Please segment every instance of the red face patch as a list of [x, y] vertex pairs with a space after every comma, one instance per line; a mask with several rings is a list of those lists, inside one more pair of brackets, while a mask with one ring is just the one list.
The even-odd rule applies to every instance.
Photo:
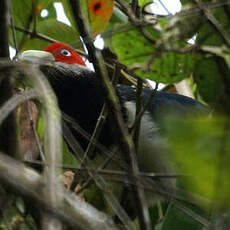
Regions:
[[77, 64], [85, 66], [87, 65], [85, 63], [79, 54], [74, 50], [72, 49], [67, 45], [63, 43], [52, 43], [51, 45], [47, 46], [44, 50], [44, 51], [52, 53], [56, 61], [65, 63], [70, 64]]

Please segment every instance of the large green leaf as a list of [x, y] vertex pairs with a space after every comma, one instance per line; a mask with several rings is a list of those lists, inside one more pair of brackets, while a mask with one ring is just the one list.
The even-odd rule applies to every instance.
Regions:
[[[37, 18], [38, 24], [40, 20], [41, 21], [49, 19], [56, 19], [57, 16], [56, 11], [53, 4], [54, 4], [55, 0], [51, 0], [47, 1], [43, 0], [40, 0], [36, 8], [37, 10]], [[44, 10], [45, 8], [48, 12], [48, 15], [46, 17], [42, 17], [41, 14], [42, 10]]]
[[200, 60], [197, 64], [194, 69], [194, 78], [199, 90], [200, 94], [205, 101], [217, 109], [225, 110], [226, 111], [230, 111], [229, 101], [230, 97], [229, 87], [230, 85], [230, 70], [223, 59], [219, 57], [211, 57]]
[[[191, 54], [184, 54], [169, 52], [164, 52], [156, 51], [153, 43], [146, 39], [143, 35], [139, 30], [134, 28], [127, 31], [119, 32], [119, 27], [117, 27], [114, 34], [112, 38], [112, 43], [120, 61], [127, 66], [135, 68], [135, 73], [141, 77], [147, 79], [153, 80], [157, 82], [168, 83], [172, 83], [177, 82], [187, 77], [191, 74], [196, 56]], [[156, 40], [160, 37], [160, 33], [156, 30], [148, 28], [146, 31]], [[125, 26], [123, 24], [121, 28]]]
[[[54, 6], [53, 7], [54, 0], [46, 0], [48, 1], [42, 0], [36, 1], [28, 0], [24, 0], [20, 1], [12, 0], [12, 8], [14, 20], [14, 25], [21, 28], [21, 29], [33, 31], [37, 31], [37, 28], [40, 23], [41, 22], [47, 20], [56, 19], [56, 12]], [[23, 43], [28, 39], [28, 35], [27, 35], [22, 32], [16, 30], [16, 37], [17, 43], [20, 49], [23, 47]], [[41, 13], [45, 8], [49, 14], [45, 17], [41, 17]], [[13, 47], [15, 45], [13, 41], [13, 35], [14, 34], [10, 33], [10, 43]]]
[[195, 80], [199, 87], [200, 91], [199, 91], [203, 98], [207, 103], [217, 103], [219, 102], [223, 92], [224, 86], [223, 82], [221, 80], [220, 75], [221, 77], [221, 73], [219, 70], [218, 65], [215, 59], [216, 58], [205, 58], [207, 59], [200, 60], [196, 65], [194, 74]]
[[[56, 11], [53, 4], [56, 0], [44, 0], [34, 1], [30, 0], [26, 1], [17, 1], [13, 0], [12, 5], [15, 25], [23, 29], [37, 32], [47, 36], [55, 40], [60, 41], [71, 44], [75, 43], [76, 44], [81, 44], [78, 32], [72, 27], [68, 26], [65, 24], [57, 21], [56, 15]], [[43, 39], [39, 39], [35, 37], [26, 35], [23, 32], [17, 31], [16, 34], [17, 43], [20, 49], [20, 50], [31, 49], [42, 49], [49, 43]], [[41, 17], [41, 13], [45, 8], [48, 12], [48, 15], [45, 17]], [[13, 37], [12, 33], [10, 33], [10, 44], [14, 47]], [[34, 14], [36, 17], [36, 24], [34, 18]], [[36, 26], [36, 28], [33, 27]]]
[[[77, 32], [74, 28], [67, 25], [63, 23], [59, 22], [55, 19], [51, 19], [49, 20], [45, 20], [40, 22], [37, 27], [37, 31], [42, 34], [48, 36], [53, 39], [70, 44], [80, 40]], [[48, 46], [49, 42], [36, 38], [34, 39], [27, 39], [22, 48], [23, 50], [32, 49], [43, 49], [47, 44]]]
[[229, 18], [229, 14], [226, 8], [224, 7], [217, 7], [213, 10], [208, 13], [213, 17], [216, 22], [214, 23], [207, 20], [205, 24], [203, 24], [197, 35], [197, 42], [201, 45], [211, 45], [215, 46], [222, 45], [224, 42], [222, 34], [221, 36], [221, 31], [217, 31], [220, 29], [224, 31], [228, 37], [229, 42], [230, 41], [230, 37]]
[[228, 50], [226, 53], [224, 50], [224, 46], [226, 43], [230, 43], [229, 14], [227, 7], [217, 7], [210, 7], [210, 11], [206, 11], [206, 23], [203, 23], [198, 33], [197, 38], [197, 44], [201, 45], [205, 48], [203, 50], [213, 54], [215, 54], [211, 58], [210, 55], [203, 56], [203, 60], [199, 61], [196, 65], [194, 75], [198, 87], [198, 91], [206, 102], [212, 105], [216, 108], [228, 113], [230, 112], [229, 99], [230, 101], [230, 93], [229, 89], [230, 83], [230, 68], [226, 64], [226, 62], [229, 63]]
[[[53, 2], [54, 4], [55, 0], [40, 0], [36, 1], [30, 0], [22, 0], [20, 1], [14, 0], [11, 1], [13, 14], [15, 20], [15, 24], [17, 25], [17, 21], [20, 21], [24, 28], [27, 28], [30, 21], [32, 22], [34, 19], [34, 15], [38, 21], [45, 19], [41, 17], [41, 12], [44, 8], [45, 9], [48, 11], [48, 14], [46, 18], [50, 19], [52, 18], [56, 18], [56, 12], [53, 6]], [[34, 9], [34, 13], [33, 11]]]
[[[11, 2], [12, 8], [12, 12], [14, 21], [14, 25], [21, 28], [28, 29], [29, 29], [32, 22], [32, 1], [28, 0], [16, 1], [18, 0], [12, 0]], [[17, 45], [18, 43], [19, 47], [23, 37], [23, 33], [18, 31], [16, 31], [16, 35]], [[13, 35], [11, 29], [10, 31], [10, 45], [15, 46], [13, 39]]]
[[14, 0], [11, 1], [12, 7], [12, 12], [14, 17], [14, 21], [15, 25], [18, 25], [18, 21], [20, 22], [20, 26], [21, 25], [25, 28], [27, 28], [29, 20], [31, 20], [32, 14], [32, 1], [28, 0], [22, 0], [20, 1]]

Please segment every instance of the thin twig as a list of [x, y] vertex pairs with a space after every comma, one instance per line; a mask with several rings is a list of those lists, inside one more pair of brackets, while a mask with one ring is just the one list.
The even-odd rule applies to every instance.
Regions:
[[138, 19], [140, 15], [140, 8], [138, 2], [138, 0], [132, 0], [131, 5], [132, 10], [134, 14]]
[[158, 87], [158, 83], [156, 83], [155, 87], [152, 91], [151, 96], [150, 94], [149, 98], [143, 108], [140, 112], [135, 118], [135, 120], [133, 124], [130, 128], [130, 130], [131, 132], [134, 128], [137, 122], [140, 122], [141, 118], [146, 110], [147, 110], [150, 105], [151, 105], [153, 97], [154, 97], [157, 92]]
[[193, 211], [182, 204], [176, 201], [173, 201], [173, 205], [178, 209], [182, 211], [189, 216], [206, 228], [209, 229], [210, 225], [210, 222], [206, 219], [200, 215], [199, 215]]
[[[102, 129], [104, 123], [107, 118], [108, 112], [108, 107], [106, 101], [103, 106], [97, 122], [93, 133], [90, 139], [90, 141], [88, 145], [82, 160], [81, 163], [81, 165], [85, 164], [85, 160], [91, 155], [95, 148], [95, 141], [96, 143], [98, 139]], [[116, 79], [116, 74], [118, 74], [118, 69], [116, 64], [115, 67], [113, 74], [112, 82], [114, 82], [118, 79]], [[105, 162], [100, 166], [96, 169], [99, 170], [99, 168], [103, 168], [106, 166], [113, 156], [112, 154], [112, 156], [107, 158]], [[80, 190], [82, 190], [90, 183], [93, 178], [89, 178], [84, 184], [81, 188], [78, 192], [78, 193], [82, 192]], [[73, 188], [76, 186], [74, 185], [70, 187]]]
[[2, 123], [10, 113], [16, 109], [19, 105], [23, 103], [29, 99], [32, 99], [37, 97], [37, 95], [35, 91], [33, 90], [27, 90], [20, 94], [18, 94], [12, 97], [7, 101], [4, 103], [0, 109], [0, 124], [2, 124]]
[[[125, 155], [126, 160], [131, 163], [130, 164], [133, 172], [136, 177], [139, 171], [136, 158], [135, 148], [131, 138], [126, 127], [121, 113], [121, 109], [119, 105], [118, 100], [115, 93], [111, 83], [109, 80], [107, 72], [102, 57], [101, 52], [94, 47], [92, 35], [90, 31], [89, 25], [82, 13], [80, 1], [69, 0], [75, 20], [81, 35], [89, 52], [89, 57], [92, 61], [94, 65], [95, 71], [98, 73], [100, 82], [103, 87], [107, 97], [109, 109], [111, 109], [112, 113], [112, 117], [115, 122], [115, 126], [121, 147]], [[150, 219], [148, 211], [147, 204], [145, 197], [143, 187], [137, 185], [134, 189], [138, 192], [136, 193], [139, 206], [140, 221], [142, 224], [140, 229], [151, 229], [150, 224]]]
[[11, 1], [9, 1], [9, 5], [10, 17], [10, 21], [12, 33], [14, 45], [14, 47], [16, 51], [16, 57], [18, 53], [19, 52], [18, 47], [16, 36], [16, 34], [14, 22], [13, 14], [12, 10], [12, 6]]
[[[123, 222], [127, 227], [127, 229], [135, 229], [135, 227], [132, 222], [131, 220], [120, 205], [119, 202], [111, 191], [107, 184], [102, 177], [94, 173], [94, 170], [91, 170], [86, 167], [89, 176], [93, 179], [95, 183], [98, 187], [104, 194], [104, 196], [114, 211], [114, 213], [118, 215]], [[65, 127], [64, 125], [64, 135], [67, 135], [66, 131], [68, 131], [68, 136], [65, 138], [72, 150], [76, 155], [79, 159], [80, 163], [82, 161], [81, 158], [84, 154], [83, 150], [66, 125]]]
[[19, 27], [20, 26], [15, 26], [15, 28], [14, 26], [15, 30], [22, 32], [27, 35], [34, 36], [37, 38], [50, 42], [58, 42], [58, 41], [47, 36], [39, 33], [37, 31], [35, 35], [32, 31], [31, 31], [27, 29]]
[[230, 41], [229, 37], [227, 33], [222, 26], [212, 14], [209, 8], [208, 7], [204, 7], [200, 1], [201, 0], [195, 0], [195, 1], [198, 5], [199, 7], [205, 15], [208, 20], [215, 29], [220, 34], [224, 41], [227, 47], [230, 47]]
[[36, 11], [37, 3], [38, 1], [36, 0], [32, 0], [32, 4], [31, 2], [32, 6], [32, 10], [33, 24], [33, 34], [36, 34], [37, 28], [37, 18], [36, 15], [37, 17], [36, 13], [37, 15]]
[[[139, 79], [137, 81], [136, 99], [136, 109], [135, 120], [136, 118], [141, 111], [142, 109], [142, 94], [143, 80]], [[135, 125], [132, 131], [133, 131], [132, 133], [133, 139], [135, 146], [137, 154], [138, 154], [138, 144], [140, 128], [141, 124], [141, 120], [139, 119], [135, 124]]]
[[169, 15], [173, 15], [171, 13], [161, 0], [158, 0], [161, 5]]
[[[102, 108], [102, 110], [97, 122], [96, 126], [93, 133], [91, 137], [91, 140], [97, 141], [98, 139], [102, 129], [108, 113], [108, 109], [105, 103]], [[81, 164], [86, 163], [83, 161], [85, 161], [87, 156], [91, 156], [95, 148], [95, 144], [94, 146], [93, 141], [90, 141], [85, 152], [85, 155], [82, 160]]]
[[27, 103], [27, 109], [29, 116], [30, 122], [30, 126], [32, 129], [36, 143], [37, 147], [39, 151], [39, 154], [42, 160], [45, 162], [45, 156], [43, 151], [42, 146], [40, 143], [39, 137], [35, 126], [32, 113], [31, 108], [29, 101], [29, 98], [26, 103]]
[[[47, 36], [37, 32], [34, 34], [29, 30], [16, 26], [15, 27], [14, 26], [15, 30], [20, 31], [28, 35], [33, 36], [40, 39], [53, 43], [54, 42], [59, 42], [59, 41]], [[70, 46], [71, 48], [75, 50], [81, 55], [85, 57], [87, 57], [87, 54], [84, 52], [75, 48]]]
[[[87, 164], [87, 161], [89, 155], [90, 157], [95, 149], [95, 144], [94, 146], [95, 141], [97, 141], [101, 132], [102, 128], [107, 116], [108, 112], [106, 104], [104, 104], [100, 115], [97, 122], [93, 133], [90, 139], [90, 141], [84, 154], [83, 158], [81, 160], [80, 164], [81, 164], [80, 168]], [[75, 184], [73, 182], [73, 184], [70, 189], [75, 188]], [[91, 181], [92, 178], [87, 179]], [[77, 175], [76, 173], [74, 177], [78, 176]], [[89, 182], [90, 181], [87, 182], [87, 186]], [[82, 189], [83, 185], [81, 188]]]
[[[188, 177], [192, 175], [184, 174], [158, 173], [148, 173], [140, 172], [139, 175], [141, 177], [145, 177], [153, 179], [166, 179], [171, 178]], [[116, 175], [124, 178], [124, 176], [132, 177], [134, 176], [130, 173], [126, 171], [122, 171], [105, 169], [101, 168], [102, 169], [97, 168], [99, 169], [96, 169], [98, 173], [105, 175]], [[67, 170], [78, 171], [84, 171], [82, 172], [89, 170], [95, 170], [94, 168], [88, 167], [86, 168], [82, 167], [78, 167], [70, 165], [62, 164], [64, 165], [56, 165], [56, 167]], [[33, 165], [39, 165], [44, 166], [45, 164], [48, 165], [47, 163], [37, 160], [26, 160], [23, 162]]]
[[[144, 24], [146, 24], [146, 22], [142, 20], [141, 20], [133, 13], [132, 9], [120, 0], [116, 0], [116, 1], [120, 6], [121, 11], [124, 12], [125, 15], [127, 15], [131, 23], [133, 24], [134, 28], [140, 29], [139, 30], [144, 37], [150, 42], [155, 44], [156, 40], [146, 32], [142, 26]], [[150, 23], [149, 24], [150, 26]]]

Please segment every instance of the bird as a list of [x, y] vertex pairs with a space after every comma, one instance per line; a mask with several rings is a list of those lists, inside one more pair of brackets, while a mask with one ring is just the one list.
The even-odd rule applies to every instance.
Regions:
[[[69, 46], [63, 43], [52, 43], [42, 51], [30, 50], [24, 51], [21, 55], [21, 60], [27, 61], [42, 60], [52, 64], [40, 63], [40, 70], [47, 78], [56, 95], [59, 107], [62, 112], [73, 121], [78, 124], [83, 131], [90, 136], [87, 138], [80, 132], [71, 127], [71, 122], [68, 124], [73, 135], [78, 141], [82, 149], [86, 151], [91, 134], [92, 135], [106, 99], [105, 93], [99, 83], [97, 73], [89, 69], [79, 54]], [[182, 95], [160, 91], [156, 91], [152, 98], [150, 103], [143, 115], [141, 119], [137, 157], [138, 165], [141, 172], [168, 173], [173, 171], [174, 166], [168, 159], [168, 153], [164, 150], [165, 139], [162, 135], [161, 122], [162, 116], [177, 113], [183, 119], [188, 115], [196, 116], [204, 112], [208, 111], [206, 107], [198, 101]], [[135, 119], [136, 109], [136, 88], [132, 86], [118, 84], [114, 87], [121, 106], [121, 110], [126, 126], [131, 127]], [[113, 127], [108, 117], [103, 126], [99, 137], [96, 144], [98, 148], [103, 145], [108, 149], [117, 144], [116, 139], [113, 135]], [[154, 91], [149, 88], [143, 88], [141, 98], [141, 104], [145, 106]], [[93, 160], [96, 158], [94, 153], [88, 157]], [[124, 159], [121, 155], [120, 159]]]

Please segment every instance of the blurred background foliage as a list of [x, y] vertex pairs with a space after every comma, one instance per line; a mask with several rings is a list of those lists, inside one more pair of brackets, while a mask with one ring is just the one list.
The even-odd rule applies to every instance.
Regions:
[[[89, 20], [92, 31], [95, 37], [100, 35], [106, 47], [116, 54], [115, 61], [125, 65], [131, 74], [163, 84], [171, 90], [173, 85], [183, 80], [187, 82], [195, 98], [207, 105], [210, 109], [211, 113], [209, 117], [202, 115], [195, 120], [189, 117], [185, 120], [181, 120], [176, 116], [168, 116], [162, 120], [163, 130], [168, 140], [168, 146], [177, 165], [178, 173], [183, 175], [177, 180], [179, 185], [194, 195], [195, 206], [184, 202], [179, 203], [174, 201], [163, 204], [161, 208], [151, 207], [150, 211], [152, 219], [153, 229], [159, 230], [180, 229], [230, 229], [228, 218], [230, 207], [229, 197], [230, 187], [229, 181], [230, 171], [230, 125], [229, 121], [230, 105], [230, 2], [226, 0], [204, 0], [181, 0], [181, 11], [174, 15], [167, 11], [164, 15], [151, 12], [151, 4], [155, 2], [164, 4], [160, 1], [138, 0], [138, 7], [132, 8], [132, 0], [87, 0], [81, 1], [84, 12]], [[67, 0], [58, 1], [54, 0], [11, 0], [10, 41], [10, 46], [16, 49], [16, 53], [29, 49], [42, 49], [52, 41], [66, 42], [84, 55], [85, 51], [69, 5]], [[19, 220], [4, 211], [0, 222], [0, 229], [15, 229], [15, 219], [21, 223], [26, 223], [23, 209], [17, 208], [12, 211], [21, 213]], [[62, 3], [69, 25], [57, 20], [57, 12], [54, 3]], [[78, 163], [65, 146], [63, 164], [78, 167]], [[38, 132], [42, 141], [42, 118], [39, 119]], [[5, 206], [15, 206], [16, 199], [11, 199], [12, 203], [7, 202]], [[109, 58], [105, 55], [105, 62]], [[10, 212], [11, 208], [5, 208]]]

